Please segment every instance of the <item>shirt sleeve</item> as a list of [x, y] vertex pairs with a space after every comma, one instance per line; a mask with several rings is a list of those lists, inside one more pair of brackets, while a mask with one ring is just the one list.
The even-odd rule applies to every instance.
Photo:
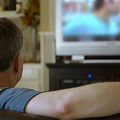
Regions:
[[21, 112], [25, 112], [25, 108], [27, 104], [32, 98], [41, 93], [41, 92], [30, 89], [22, 88], [9, 88], [2, 90], [0, 93], [0, 109], [9, 110]]

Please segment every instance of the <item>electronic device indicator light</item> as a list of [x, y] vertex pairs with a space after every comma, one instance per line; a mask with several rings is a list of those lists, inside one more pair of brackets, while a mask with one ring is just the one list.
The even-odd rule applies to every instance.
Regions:
[[93, 74], [89, 73], [88, 76], [89, 79], [92, 79], [93, 78]]

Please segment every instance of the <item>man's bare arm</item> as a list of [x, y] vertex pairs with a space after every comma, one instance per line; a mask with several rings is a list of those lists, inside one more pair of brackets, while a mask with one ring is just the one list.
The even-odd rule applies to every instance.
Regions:
[[117, 83], [112, 82], [114, 83], [101, 83], [89, 85], [81, 87], [63, 90], [58, 91], [50, 92], [43, 93], [35, 97], [30, 101], [26, 107], [26, 113], [34, 114], [39, 115], [48, 116], [60, 119], [66, 120], [82, 118], [93, 117], [99, 117], [106, 116], [118, 113], [120, 113], [120, 82], [115, 82]]

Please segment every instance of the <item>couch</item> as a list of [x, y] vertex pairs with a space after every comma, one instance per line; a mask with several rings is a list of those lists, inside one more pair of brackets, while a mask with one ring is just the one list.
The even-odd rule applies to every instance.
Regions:
[[[38, 116], [25, 114], [24, 113], [20, 113], [12, 111], [0, 110], [0, 120], [57, 120], [49, 117]], [[120, 114], [116, 114], [118, 115], [114, 115], [107, 117], [99, 118], [95, 118], [81, 119], [79, 120], [120, 120]]]

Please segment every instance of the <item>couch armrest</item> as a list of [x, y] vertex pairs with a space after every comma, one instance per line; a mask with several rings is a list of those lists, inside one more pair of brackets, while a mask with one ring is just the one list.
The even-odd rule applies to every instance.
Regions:
[[0, 120], [56, 120], [54, 119], [49, 117], [45, 117], [32, 115], [21, 113], [16, 112], [12, 111], [2, 110], [0, 110]]
[[[56, 120], [56, 119], [48, 117], [38, 116], [21, 113], [15, 112], [14, 111], [0, 110], [0, 120]], [[78, 120], [120, 120], [120, 114], [116, 114], [118, 115], [113, 115], [108, 117], [98, 118], [94, 118], [80, 119]]]

